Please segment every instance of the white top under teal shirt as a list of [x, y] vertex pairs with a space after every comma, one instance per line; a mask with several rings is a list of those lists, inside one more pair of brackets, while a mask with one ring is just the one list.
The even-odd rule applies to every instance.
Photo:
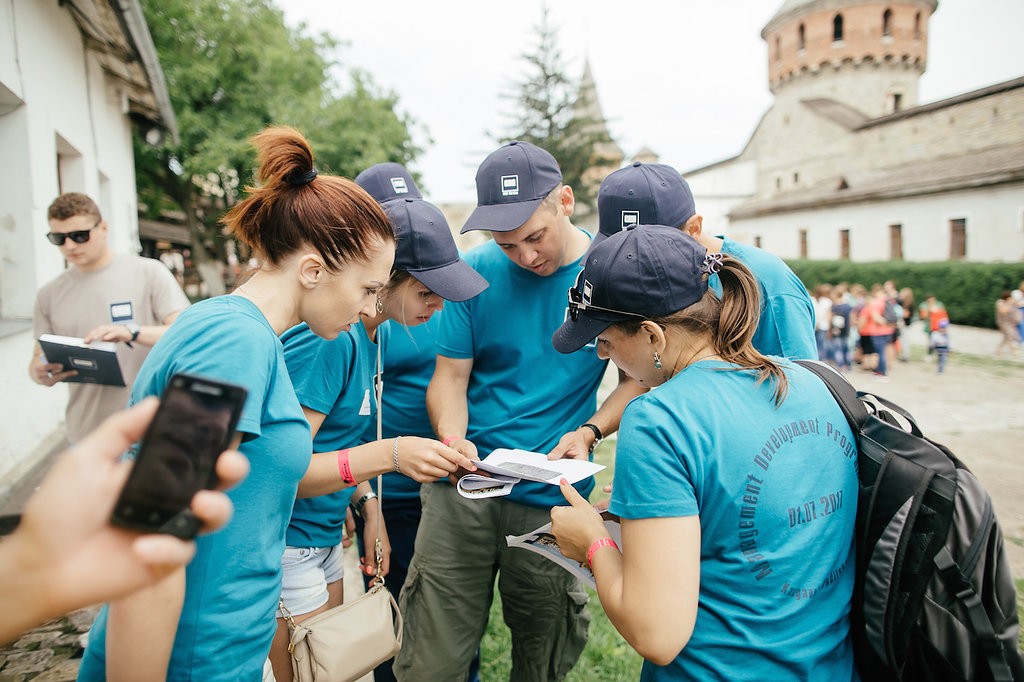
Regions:
[[[809, 295], [803, 283], [782, 260], [773, 254], [756, 247], [741, 244], [727, 237], [723, 237], [722, 253], [737, 258], [751, 271], [759, 284], [761, 297], [761, 313], [758, 326], [752, 339], [752, 344], [761, 354], [796, 359], [819, 359], [814, 333], [815, 325], [815, 311]], [[711, 275], [708, 285], [721, 295], [722, 289], [718, 275]]]
[[[825, 385], [811, 372], [780, 359], [790, 380], [788, 398], [776, 409], [769, 381], [757, 385], [754, 372], [729, 370], [736, 365], [706, 360], [687, 367], [665, 384], [633, 400], [625, 409], [619, 434], [610, 511], [625, 519], [699, 516], [701, 529], [699, 602], [695, 626], [688, 644], [671, 664], [663, 667], [644, 662], [642, 680], [855, 680], [849, 622], [854, 573], [854, 524], [857, 501], [856, 450], [850, 427]], [[673, 589], [674, 583], [666, 576], [664, 590]]]
[[[569, 355], [556, 352], [550, 338], [567, 316], [567, 290], [573, 285], [582, 265], [580, 258], [544, 278], [515, 265], [492, 240], [470, 251], [464, 259], [491, 284], [488, 289], [467, 302], [447, 302], [438, 337], [437, 350], [439, 356], [474, 359], [467, 392], [469, 415], [467, 438], [476, 444], [481, 459], [497, 448], [515, 448], [547, 453], [563, 436], [591, 418], [596, 408], [596, 393], [608, 363], [599, 359], [593, 344]], [[544, 508], [566, 503], [557, 486], [523, 481], [516, 485], [506, 500]], [[595, 485], [591, 477], [575, 485], [585, 497]]]
[[[326, 340], [316, 335], [303, 323], [282, 334], [286, 362], [300, 405], [326, 415], [313, 441], [313, 452], [330, 452], [359, 445], [366, 427], [376, 424], [376, 403], [373, 396], [373, 376], [376, 359], [376, 344], [370, 340], [362, 323], [357, 323], [333, 340]], [[354, 485], [326, 495], [296, 499], [285, 538], [289, 547], [335, 547], [341, 542], [348, 504], [355, 489]]]
[[[197, 553], [186, 569], [186, 593], [166, 679], [214, 681], [259, 680], [275, 629], [275, 612], [281, 588], [281, 557], [285, 547], [285, 531], [299, 483], [309, 466], [311, 454], [310, 431], [286, 369], [281, 341], [258, 308], [243, 297], [227, 295], [205, 300], [185, 310], [150, 352], [131, 391], [132, 404], [152, 395], [160, 395], [173, 373], [184, 372], [244, 385], [249, 394], [237, 429], [245, 435], [239, 450], [248, 458], [251, 469], [245, 481], [228, 493], [234, 504], [234, 516], [223, 530], [197, 539]], [[106, 607], [94, 623], [79, 674], [79, 680], [105, 680], [105, 655]]]

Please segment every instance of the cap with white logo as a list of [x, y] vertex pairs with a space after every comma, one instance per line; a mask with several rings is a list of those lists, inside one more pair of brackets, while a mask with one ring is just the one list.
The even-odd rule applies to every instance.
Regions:
[[593, 241], [594, 246], [609, 236], [635, 225], [664, 225], [680, 228], [696, 213], [692, 192], [687, 183], [677, 171], [665, 164], [648, 164], [637, 162], [609, 174], [601, 184], [598, 195], [599, 230]]
[[546, 151], [530, 143], [519, 141], [513, 141], [490, 154], [481, 164], [476, 175], [476, 183], [478, 199], [477, 207], [469, 217], [461, 231], [482, 230], [505, 232], [519, 228], [531, 217], [540, 204], [562, 181], [561, 171], [554, 157]]
[[355, 178], [355, 182], [380, 203], [399, 198], [409, 198], [422, 199], [421, 193], [410, 173], [401, 165], [397, 163], [390, 162], [377, 164], [363, 171]]

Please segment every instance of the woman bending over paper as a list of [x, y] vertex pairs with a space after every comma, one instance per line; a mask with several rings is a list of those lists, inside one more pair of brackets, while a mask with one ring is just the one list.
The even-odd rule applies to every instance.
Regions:
[[[849, 629], [854, 564], [853, 539], [857, 488], [855, 451], [839, 445], [854, 440], [843, 415], [820, 378], [784, 359], [760, 355], [750, 343], [760, 313], [757, 286], [747, 267], [725, 255], [709, 254], [696, 241], [672, 227], [644, 226], [616, 234], [594, 248], [569, 302], [569, 318], [552, 337], [556, 349], [571, 353], [597, 337], [598, 352], [643, 385], [661, 387], [631, 401], [624, 414], [617, 447], [611, 512], [622, 517], [622, 549], [616, 547], [597, 512], [568, 484], [561, 487], [571, 506], [552, 508], [553, 532], [564, 554], [592, 566], [601, 603], [614, 626], [645, 659], [642, 680], [722, 679], [803, 680], [807, 679], [856, 680]], [[724, 289], [721, 301], [707, 286], [707, 276], [717, 271]]]

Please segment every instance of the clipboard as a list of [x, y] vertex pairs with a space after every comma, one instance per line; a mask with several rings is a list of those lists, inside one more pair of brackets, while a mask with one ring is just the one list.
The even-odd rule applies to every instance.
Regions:
[[64, 371], [74, 370], [78, 372], [76, 376], [63, 380], [69, 383], [87, 383], [121, 387], [126, 386], [117, 356], [115, 343], [102, 341], [98, 341], [87, 344], [80, 338], [46, 334], [42, 334], [38, 340], [47, 361], [51, 363], [62, 363]]

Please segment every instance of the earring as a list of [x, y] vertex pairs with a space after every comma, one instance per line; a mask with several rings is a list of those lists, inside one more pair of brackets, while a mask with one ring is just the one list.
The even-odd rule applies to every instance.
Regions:
[[384, 304], [382, 299], [378, 295], [376, 302], [375, 307], [377, 314], [382, 314], [384, 311]]
[[655, 369], [661, 369], [662, 367], [661, 359], [659, 353], [655, 350], [653, 354], [654, 360], [654, 365]]

